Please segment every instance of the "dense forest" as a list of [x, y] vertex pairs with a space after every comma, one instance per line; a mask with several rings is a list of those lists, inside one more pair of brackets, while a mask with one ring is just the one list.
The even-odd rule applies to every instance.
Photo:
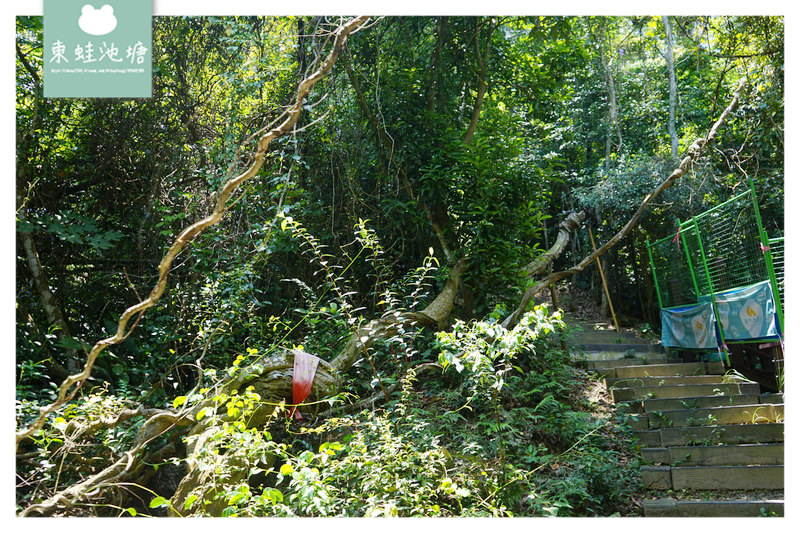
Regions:
[[[153, 21], [153, 96], [145, 99], [44, 99], [42, 89], [42, 19], [17, 18], [16, 93], [16, 510], [30, 516], [600, 516], [639, 515], [636, 464], [626, 438], [624, 416], [591, 399], [593, 378], [570, 357], [563, 314], [582, 306], [607, 307], [594, 259], [600, 257], [619, 319], [644, 331], [658, 330], [658, 306], [644, 243], [675, 232], [678, 224], [754, 184], [767, 232], [783, 236], [784, 26], [781, 17], [202, 17], [156, 17]], [[312, 365], [313, 385], [301, 400], [292, 376], [299, 363]], [[700, 143], [717, 121], [714, 142]]]

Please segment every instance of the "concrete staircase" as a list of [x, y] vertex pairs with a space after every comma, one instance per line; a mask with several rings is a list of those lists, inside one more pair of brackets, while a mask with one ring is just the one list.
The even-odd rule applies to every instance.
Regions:
[[641, 478], [649, 497], [643, 501], [645, 517], [701, 517], [783, 516], [784, 459], [783, 404], [782, 395], [761, 395], [759, 385], [750, 381], [728, 382], [723, 377], [724, 368], [721, 363], [688, 363], [668, 362], [659, 346], [648, 344], [631, 332], [616, 333], [605, 324], [576, 324], [581, 328], [570, 336], [570, 344], [587, 365], [603, 376], [615, 402], [628, 414], [642, 459]]

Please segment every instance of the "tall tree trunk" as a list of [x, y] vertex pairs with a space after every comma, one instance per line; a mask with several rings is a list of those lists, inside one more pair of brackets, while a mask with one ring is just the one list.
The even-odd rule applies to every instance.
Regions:
[[[16, 172], [17, 188], [16, 210], [18, 219], [24, 222], [27, 203], [31, 191], [28, 186], [31, 182], [37, 157], [39, 153], [39, 147], [35, 140], [38, 131], [42, 126], [42, 107], [45, 103], [42, 94], [41, 80], [36, 69], [29, 61], [17, 43], [16, 48], [17, 57], [31, 77], [34, 87], [33, 109], [30, 130], [23, 135], [18, 151], [17, 174]], [[28, 266], [30, 270], [38, 300], [44, 312], [49, 325], [54, 328], [54, 332], [57, 337], [71, 337], [70, 329], [55, 296], [50, 288], [49, 282], [45, 273], [33, 237], [29, 231], [18, 232]], [[58, 361], [49, 368], [57, 379], [63, 379], [70, 373], [78, 370], [77, 354], [75, 350], [66, 350], [65, 367]]]
[[447, 17], [438, 17], [435, 27], [436, 43], [431, 59], [430, 76], [427, 94], [427, 101], [428, 111], [433, 112], [436, 108], [436, 99], [440, 73], [441, 52], [444, 44], [446, 27], [447, 21]]
[[[53, 328], [53, 332], [58, 338], [71, 337], [70, 329], [55, 296], [50, 288], [48, 279], [43, 269], [34, 240], [30, 232], [24, 231], [18, 233], [32, 277], [39, 302], [46, 316], [49, 325]], [[78, 371], [77, 351], [68, 348], [63, 362], [64, 368], [57, 364], [52, 368], [61, 379], [65, 378], [67, 373], [72, 373]]]
[[611, 65], [606, 55], [602, 42], [600, 45], [600, 59], [604, 74], [608, 92], [608, 117], [609, 123], [607, 128], [604, 167], [607, 171], [610, 167], [610, 158], [614, 141], [612, 139], [616, 134], [616, 152], [622, 151], [622, 141], [621, 128], [619, 123], [617, 97], [615, 83]]
[[70, 335], [70, 329], [67, 323], [52, 291], [51, 291], [47, 277], [44, 272], [34, 241], [30, 232], [25, 231], [18, 234], [20, 238], [38, 297], [50, 325], [55, 327], [59, 330], [58, 335]]
[[488, 62], [491, 49], [492, 39], [495, 27], [495, 20], [490, 20], [488, 28], [484, 51], [481, 50], [480, 35], [480, 27], [476, 28], [474, 43], [476, 59], [478, 70], [476, 89], [476, 96], [469, 125], [463, 137], [463, 141], [466, 145], [471, 143], [477, 128], [483, 104], [488, 87], [486, 80], [488, 73]]
[[677, 94], [674, 64], [674, 57], [673, 38], [670, 20], [668, 16], [663, 16], [662, 18], [666, 34], [666, 54], [665, 54], [669, 79], [669, 116], [668, 127], [671, 143], [671, 154], [673, 158], [677, 158], [678, 154], [678, 140], [675, 122]]

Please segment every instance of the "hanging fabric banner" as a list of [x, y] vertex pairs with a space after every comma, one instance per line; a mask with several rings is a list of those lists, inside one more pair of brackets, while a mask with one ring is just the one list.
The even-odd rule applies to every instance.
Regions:
[[662, 341], [663, 346], [697, 349], [713, 349], [718, 347], [714, 314], [712, 304], [709, 302], [690, 307], [678, 309], [661, 309]]
[[776, 312], [770, 282], [766, 280], [744, 288], [716, 294], [715, 299], [720, 324], [724, 338], [728, 341], [745, 340], [767, 338], [777, 338], [779, 334], [776, 324]]
[[[318, 357], [296, 349], [292, 350], [294, 356], [293, 377], [292, 390], [293, 388], [293, 403], [296, 405], [302, 403], [308, 396], [312, 388], [316, 370], [320, 360]], [[291, 412], [297, 420], [303, 419], [297, 407], [293, 407]]]

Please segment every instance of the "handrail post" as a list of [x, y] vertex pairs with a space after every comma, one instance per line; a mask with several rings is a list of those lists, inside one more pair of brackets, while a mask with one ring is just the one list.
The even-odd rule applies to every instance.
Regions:
[[[620, 329], [613, 306], [604, 273], [601, 264], [599, 257], [595, 257], [596, 262], [601, 279], [605, 292], [616, 331], [619, 333]], [[591, 226], [587, 226], [589, 233], [593, 251], [596, 251], [596, 247], [591, 228]]]

